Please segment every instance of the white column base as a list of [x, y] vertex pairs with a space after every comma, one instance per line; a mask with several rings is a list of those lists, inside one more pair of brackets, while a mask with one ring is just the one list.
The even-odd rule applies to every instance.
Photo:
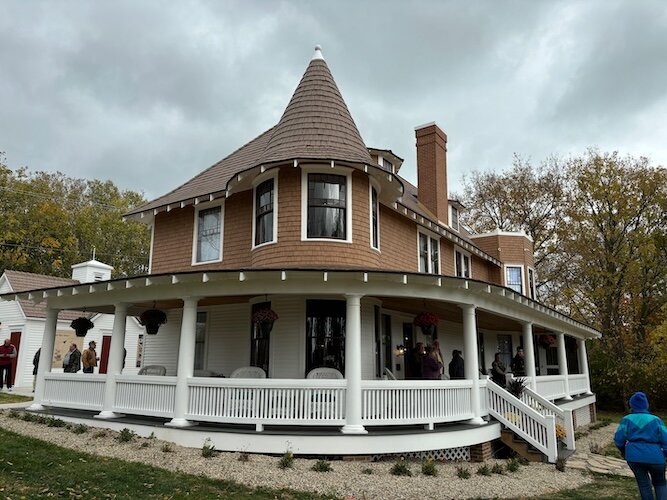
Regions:
[[36, 403], [34, 403], [26, 408], [26, 410], [31, 411], [41, 411], [45, 410], [45, 407], [43, 405]]
[[341, 432], [344, 434], [368, 434], [368, 432], [363, 425], [345, 425], [341, 428]]
[[197, 425], [197, 423], [188, 420], [183, 418], [173, 418], [172, 420], [164, 424], [165, 426], [178, 428], [191, 427]]
[[121, 413], [117, 413], [112, 411], [103, 411], [98, 414], [94, 416], [94, 418], [103, 419], [112, 419], [122, 417], [126, 416], [125, 415]]
[[570, 401], [571, 400], [573, 400], [573, 397], [569, 395], [568, 395], [563, 398], [562, 399]]
[[475, 417], [466, 421], [467, 424], [478, 425], [487, 425], [485, 424], [489, 423], [480, 417]]
[[588, 391], [584, 394], [588, 396], [595, 394], [593, 393], [594, 392]]

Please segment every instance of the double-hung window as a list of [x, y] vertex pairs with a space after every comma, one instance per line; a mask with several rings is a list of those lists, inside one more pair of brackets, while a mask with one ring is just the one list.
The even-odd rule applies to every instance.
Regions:
[[370, 213], [371, 227], [371, 247], [375, 249], [379, 249], [379, 211], [378, 194], [377, 190], [373, 187], [371, 187], [370, 205], [371, 207]]
[[439, 255], [439, 242], [438, 240], [420, 232], [419, 235], [418, 247], [419, 255], [419, 272], [435, 274], [440, 274]]
[[450, 206], [450, 226], [453, 230], [458, 231], [459, 231], [459, 213], [457, 208], [453, 206]]
[[306, 232], [307, 238], [318, 238], [348, 240], [347, 215], [347, 200], [348, 196], [347, 187], [347, 177], [343, 175], [310, 173], [306, 176], [308, 180], [307, 195], [307, 219]]
[[275, 184], [274, 179], [268, 179], [257, 186], [255, 190], [255, 197], [254, 210], [255, 214], [254, 221], [254, 245], [257, 246], [275, 241]]
[[459, 250], [455, 250], [455, 272], [457, 277], [471, 278], [471, 259], [470, 255], [466, 253]]
[[211, 208], [199, 210], [196, 215], [195, 248], [193, 263], [200, 263], [218, 261], [222, 260], [222, 206], [217, 206]]
[[511, 289], [519, 293], [523, 294], [523, 285], [522, 266], [505, 266], [506, 280], [506, 286]]

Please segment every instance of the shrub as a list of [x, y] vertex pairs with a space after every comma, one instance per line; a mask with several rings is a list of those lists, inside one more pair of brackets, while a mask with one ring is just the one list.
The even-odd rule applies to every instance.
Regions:
[[150, 432], [152, 433], [146, 438], [148, 439], [152, 439], [150, 440], [156, 439], [156, 436], [154, 432]]
[[366, 468], [362, 469], [361, 473], [367, 475], [372, 475], [373, 473], [373, 469], [371, 468]]
[[55, 418], [48, 418], [46, 422], [47, 426], [50, 427], [66, 427], [67, 423], [61, 419]]
[[82, 434], [87, 433], [89, 429], [87, 425], [83, 424], [80, 424], [72, 426], [70, 430], [75, 434]]
[[216, 450], [210, 439], [211, 438], [207, 438], [204, 443], [202, 449], [202, 454], [201, 452], [202, 457], [206, 458], [210, 458], [214, 456], [216, 454]]
[[491, 468], [486, 464], [482, 464], [484, 465], [479, 466], [476, 472], [476, 474], [484, 476], [490, 476], [491, 474]]
[[161, 451], [165, 453], [169, 453], [174, 452], [174, 448], [172, 444], [170, 443], [164, 443], [161, 448]]
[[555, 466], [556, 470], [557, 470], [561, 472], [565, 472], [566, 459], [564, 458], [557, 458]]
[[294, 459], [293, 453], [291, 451], [287, 451], [281, 458], [278, 464], [280, 469], [284, 469], [291, 468], [293, 467]]
[[517, 377], [519, 378], [514, 378], [507, 382], [506, 386], [506, 390], [516, 397], [520, 399], [522, 393], [526, 386], [526, 379], [521, 377]]
[[500, 474], [500, 475], [504, 474], [504, 469], [503, 465], [499, 463], [495, 463], [491, 469], [491, 472], [494, 474]]
[[515, 458], [510, 458], [508, 461], [507, 466], [507, 470], [510, 472], [515, 472], [519, 471], [520, 465], [519, 461]]
[[390, 474], [397, 476], [412, 476], [412, 472], [408, 466], [402, 457], [399, 461], [394, 464], [390, 470]]
[[96, 432], [91, 436], [94, 438], [102, 438], [106, 436], [106, 432], [103, 430], [101, 430]]
[[21, 412], [20, 412], [15, 409], [10, 409], [8, 413], [8, 417], [15, 419], [20, 419], [21, 417]]
[[574, 438], [575, 436], [575, 441], [588, 435], [589, 435], [589, 432], [585, 431], [575, 431]]
[[250, 460], [250, 455], [249, 453], [244, 451], [245, 452], [240, 452], [238, 459], [238, 461], [243, 462], [249, 462]]
[[134, 437], [136, 436], [135, 432], [131, 430], [128, 428], [123, 428], [119, 433], [117, 440], [120, 442], [128, 442], [133, 441]]
[[315, 471], [316, 472], [329, 472], [333, 470], [329, 462], [325, 460], [319, 460], [312, 466], [311, 470]]
[[461, 479], [468, 479], [471, 477], [471, 473], [467, 467], [460, 466], [456, 468], [456, 470], [457, 476]]
[[423, 460], [421, 470], [423, 475], [432, 476], [436, 476], [438, 475], [438, 471], [435, 464], [432, 459], [428, 459], [424, 461]]
[[142, 448], [146, 448], [150, 446], [150, 443], [147, 441], [145, 441], [141, 443], [140, 447]]

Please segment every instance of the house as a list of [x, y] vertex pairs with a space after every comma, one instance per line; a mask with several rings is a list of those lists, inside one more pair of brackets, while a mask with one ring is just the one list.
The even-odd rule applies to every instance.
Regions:
[[[42, 344], [47, 307], [45, 303], [36, 304], [30, 300], [19, 299], [15, 301], [0, 301], [0, 341], [8, 337], [17, 349], [17, 356], [13, 369], [14, 385], [18, 388], [31, 388], [33, 384], [33, 357]], [[59, 313], [52, 366], [52, 373], [63, 373], [62, 360], [70, 345], [75, 342], [82, 351], [91, 340], [96, 342], [98, 346], [97, 350], [101, 359], [98, 371], [105, 374], [111, 338], [112, 315], [96, 313], [88, 314], [73, 309]], [[93, 259], [89, 261], [72, 266], [72, 279], [61, 278], [39, 274], [7, 270], [0, 277], [0, 294], [12, 294], [34, 289], [76, 285], [109, 280], [112, 267]], [[135, 374], [139, 371], [144, 330], [134, 317], [127, 322], [126, 348], [127, 352], [126, 365], [122, 373]], [[95, 326], [83, 337], [76, 337], [70, 326], [71, 321], [82, 315], [89, 316]]]
[[[41, 356], [51, 357], [58, 317], [72, 309], [114, 314], [108, 374], [85, 378], [52, 372], [48, 363], [40, 364], [33, 411], [73, 410], [98, 417], [95, 425], [131, 426], [136, 432], [161, 436], [194, 447], [209, 437], [217, 449], [269, 453], [368, 455], [414, 452], [459, 459], [487, 457], [504, 431], [519, 435], [552, 462], [557, 454], [556, 423], [567, 431], [566, 447], [574, 449], [574, 427], [594, 419], [595, 396], [591, 393], [585, 341], [601, 335], [594, 329], [536, 301], [532, 241], [523, 233], [472, 234], [458, 221], [463, 205], [447, 197], [447, 135], [433, 122], [415, 128], [418, 187], [399, 175], [404, 160], [389, 149], [367, 148], [318, 47], [279, 123], [175, 189], [125, 215], [152, 227], [150, 274], [82, 285], [63, 285], [3, 295], [1, 299], [31, 301], [47, 307]], [[459, 349], [464, 354], [464, 380], [421, 380], [406, 376], [406, 357], [418, 342], [430, 343], [437, 337], [445, 354]], [[145, 336], [144, 365], [160, 368], [165, 375], [131, 375], [120, 372], [120, 347], [124, 344], [126, 317], [148, 311], [163, 311], [168, 321]], [[518, 346], [524, 347], [528, 387], [519, 400], [484, 376], [497, 352], [509, 360]], [[415, 321], [423, 311], [435, 315], [437, 324], [418, 326]]]

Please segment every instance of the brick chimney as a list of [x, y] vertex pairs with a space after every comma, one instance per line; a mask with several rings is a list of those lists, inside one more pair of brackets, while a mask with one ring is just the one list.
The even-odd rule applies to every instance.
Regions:
[[446, 153], [447, 135], [434, 123], [429, 123], [415, 128], [417, 155], [418, 191], [418, 200], [429, 210], [436, 215], [439, 221], [449, 225], [447, 176]]

